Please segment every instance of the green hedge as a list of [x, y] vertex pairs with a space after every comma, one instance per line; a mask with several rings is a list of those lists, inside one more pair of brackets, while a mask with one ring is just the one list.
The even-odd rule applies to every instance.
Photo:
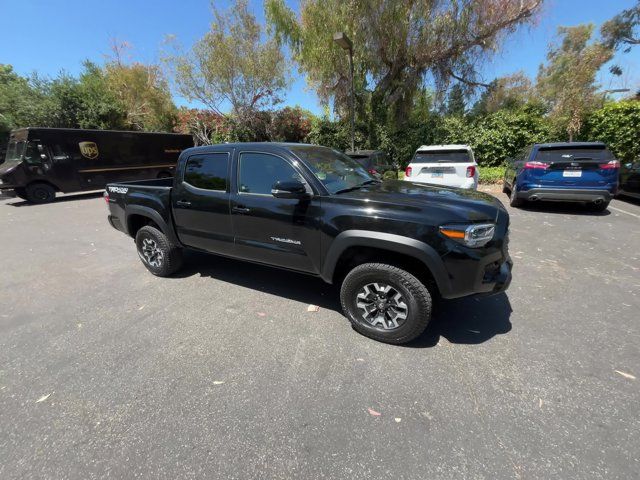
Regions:
[[504, 176], [505, 170], [504, 166], [491, 167], [479, 166], [479, 183], [484, 184], [501, 184]]

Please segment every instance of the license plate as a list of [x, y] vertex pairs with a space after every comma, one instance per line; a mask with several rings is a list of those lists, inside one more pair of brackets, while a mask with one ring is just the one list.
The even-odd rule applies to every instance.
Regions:
[[582, 171], [580, 170], [564, 170], [563, 173], [563, 177], [581, 177]]
[[431, 172], [431, 177], [434, 178], [443, 178], [443, 173], [441, 172], [433, 172], [432, 174]]

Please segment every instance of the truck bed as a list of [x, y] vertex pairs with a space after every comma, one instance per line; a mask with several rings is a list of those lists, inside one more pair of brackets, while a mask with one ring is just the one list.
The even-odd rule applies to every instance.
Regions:
[[106, 185], [105, 198], [109, 205], [110, 214], [109, 221], [113, 227], [128, 234], [131, 226], [131, 215], [145, 215], [153, 219], [157, 225], [161, 225], [172, 230], [171, 206], [171, 193], [174, 181], [173, 177], [166, 178], [126, 182], [110, 183]]

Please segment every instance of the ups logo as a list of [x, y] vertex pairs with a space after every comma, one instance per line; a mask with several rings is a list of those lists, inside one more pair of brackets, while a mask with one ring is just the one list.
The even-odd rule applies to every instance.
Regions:
[[80, 142], [79, 145], [80, 151], [83, 156], [89, 159], [94, 159], [98, 157], [99, 153], [97, 145], [95, 142], [91, 142], [85, 141], [87, 142]]

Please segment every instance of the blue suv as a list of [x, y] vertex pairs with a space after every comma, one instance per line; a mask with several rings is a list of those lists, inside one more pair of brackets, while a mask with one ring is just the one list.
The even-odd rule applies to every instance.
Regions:
[[509, 194], [511, 207], [521, 207], [525, 202], [539, 200], [565, 202], [587, 202], [595, 211], [604, 211], [608, 206], [610, 201], [617, 193], [620, 164], [602, 142], [573, 142], [571, 143], [555, 143], [535, 144], [522, 150], [517, 157], [508, 159], [504, 180], [503, 191]]

